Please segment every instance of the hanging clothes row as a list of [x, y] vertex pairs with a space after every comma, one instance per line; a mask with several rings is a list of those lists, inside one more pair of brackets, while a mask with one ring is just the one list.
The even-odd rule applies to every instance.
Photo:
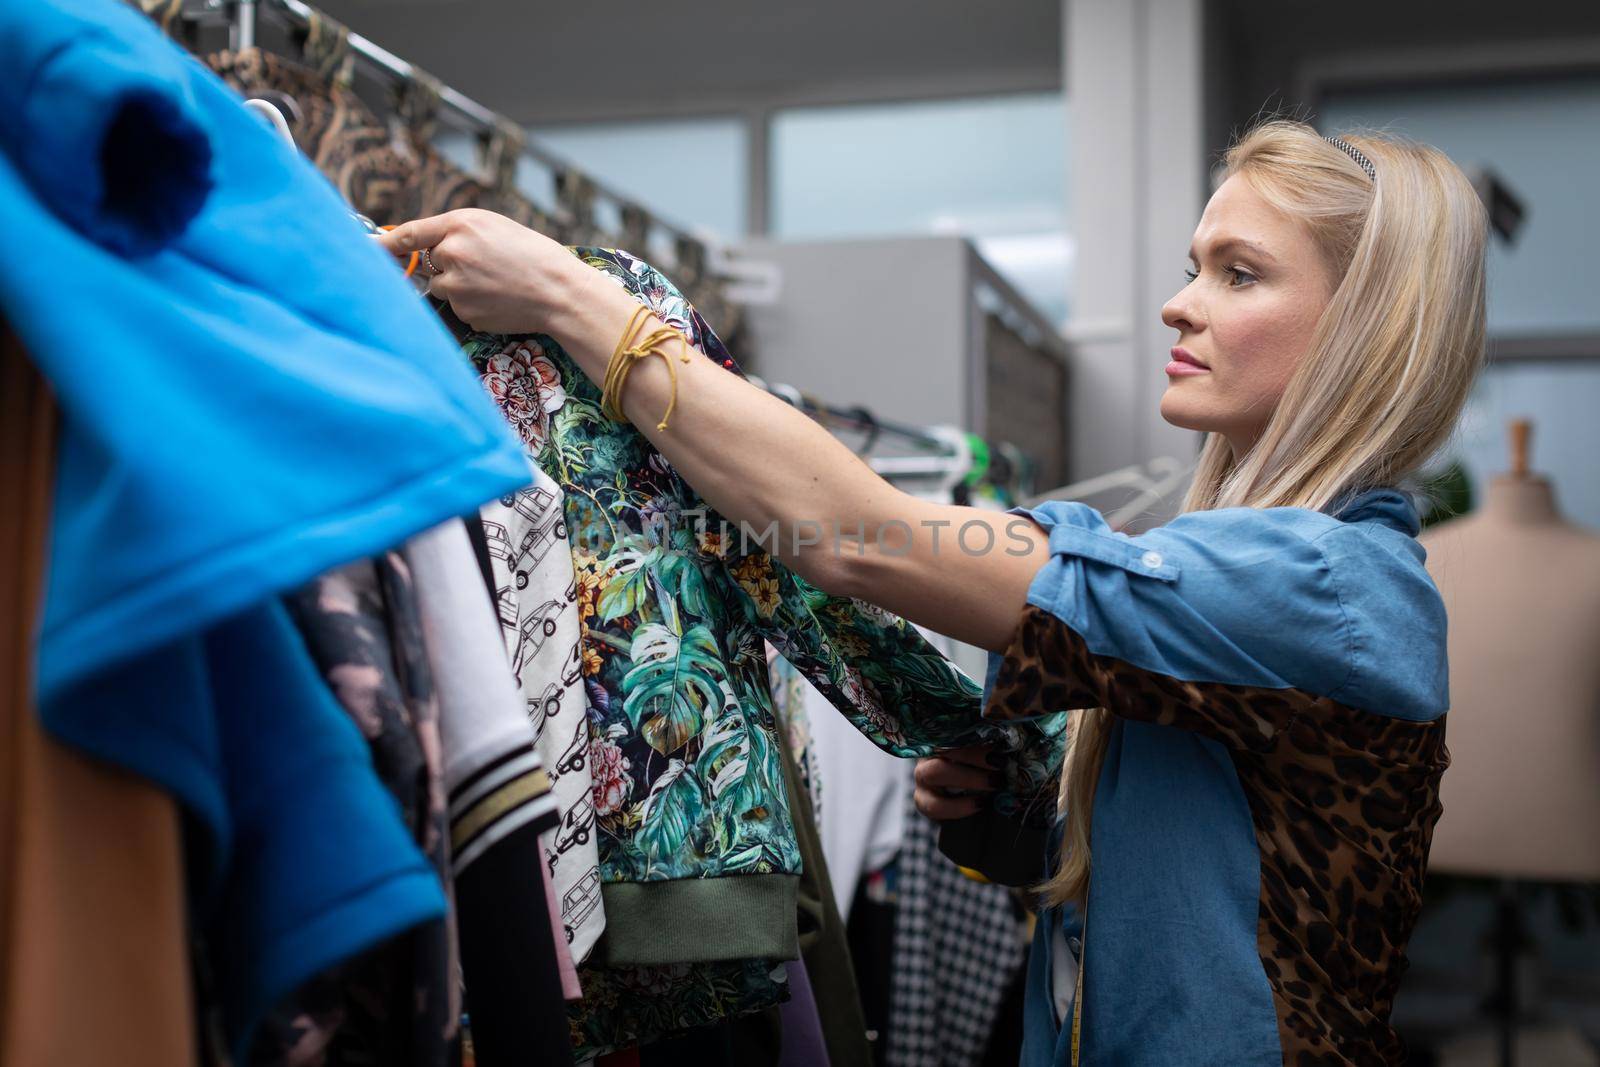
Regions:
[[[762, 640], [768, 641], [870, 742], [902, 758], [984, 738], [1007, 753], [1007, 802], [1021, 809], [1048, 786], [1057, 739], [1047, 726], [1004, 735], [977, 721], [969, 703], [976, 691], [920, 634], [889, 614], [816, 591], [764, 553], [722, 536], [720, 520], [635, 428], [603, 417], [599, 392], [551, 338], [484, 335], [454, 324], [465, 350], [542, 469], [561, 478], [579, 592], [586, 682], [592, 726], [597, 826], [606, 933], [581, 978], [586, 994], [577, 1019], [588, 1049], [608, 1049], [651, 1036], [637, 969], [690, 965], [695, 982], [664, 997], [679, 1019], [710, 1020], [781, 998], [782, 962], [797, 956], [796, 894], [802, 870], [792, 812], [787, 802]], [[738, 368], [696, 310], [655, 269], [623, 252], [583, 248], [577, 253], [683, 333], [697, 351], [735, 373]], [[743, 1008], [695, 990], [738, 989]], [[627, 985], [631, 997], [599, 992], [615, 982]]]
[[54, 738], [161, 787], [185, 812], [188, 908], [204, 975], [206, 1028], [242, 1057], [264, 1016], [318, 974], [448, 912], [442, 881], [376, 774], [368, 742], [332, 693], [280, 596], [333, 567], [389, 549], [419, 531], [526, 483], [526, 461], [434, 318], [414, 300], [392, 264], [352, 227], [348, 207], [226, 89], [165, 41], [137, 14], [112, 3], [62, 0], [0, 11], [0, 35], [17, 78], [6, 88], [0, 197], [14, 237], [42, 267], [0, 295], [0, 310], [51, 385], [62, 414], [47, 586], [38, 636], [37, 715]]
[[[956, 503], [981, 505], [990, 502], [1003, 509], [1015, 506], [1032, 496], [1035, 464], [1024, 452], [1008, 442], [991, 442], [976, 434], [953, 427], [917, 427], [879, 419], [865, 406], [841, 407], [829, 404], [783, 383], [770, 383], [753, 376], [751, 380], [824, 425], [849, 443], [882, 476], [920, 494], [933, 492]], [[874, 452], [879, 444], [892, 442], [913, 455], [879, 455]]]
[[[34, 716], [53, 740], [148, 783], [184, 814], [183, 895], [192, 957], [196, 1046], [210, 1063], [427, 1065], [558, 1063], [641, 1047], [646, 1062], [697, 1049], [731, 1064], [814, 1056], [849, 1065], [870, 1055], [802, 769], [809, 754], [785, 754], [762, 642], [768, 642], [826, 701], [825, 713], [898, 758], [983, 742], [1003, 757], [997, 811], [1042, 820], [1060, 753], [1060, 723], [988, 724], [978, 717], [978, 687], [911, 626], [876, 607], [817, 591], [764, 552], [721, 536], [718, 518], [634, 428], [605, 417], [596, 388], [551, 337], [477, 334], [423, 300], [365, 234], [338, 192], [361, 191], [339, 150], [321, 155], [333, 188], [223, 83], [115, 0], [44, 0], [0, 10], [0, 35], [15, 76], [0, 93], [0, 201], [16, 241], [40, 264], [0, 294], [0, 313], [53, 390], [61, 415], [48, 572], [38, 636]], [[741, 373], [699, 309], [655, 268], [623, 252], [581, 247], [574, 253], [682, 333], [699, 355]], [[294, 94], [301, 105], [335, 92], [326, 66]], [[413, 189], [431, 164], [420, 152], [393, 181]]]
[[[254, 3], [225, 5], [234, 19], [283, 21], [296, 45], [294, 55], [279, 55], [256, 46], [254, 30], [236, 47], [202, 56], [207, 65], [244, 96], [267, 98], [283, 105], [294, 140], [359, 212], [383, 226], [469, 206], [494, 210], [570, 245], [643, 242], [659, 224], [639, 205], [625, 203], [620, 207], [621, 233], [603, 233], [597, 221], [598, 185], [585, 173], [552, 159], [543, 160], [552, 170], [555, 201], [536, 205], [519, 187], [517, 170], [528, 146], [522, 128], [490, 112], [476, 117], [479, 167], [475, 174], [453, 164], [436, 146], [451, 94], [433, 78], [408, 66], [403, 77], [377, 69], [392, 89], [389, 114], [380, 117], [354, 90], [355, 38], [340, 22], [304, 5]], [[705, 244], [689, 235], [673, 231], [674, 279], [725, 337], [738, 334], [739, 306], [727, 295], [728, 283], [714, 268]], [[186, 10], [181, 0], [131, 0], [180, 40], [220, 12]]]
[[[771, 669], [780, 718], [807, 739], [809, 784], [817, 802], [820, 843], [835, 892], [835, 905], [852, 933], [851, 948], [862, 965], [856, 975], [865, 1003], [875, 1005], [875, 1062], [896, 1067], [972, 1067], [985, 1061], [1007, 995], [1018, 993], [1030, 927], [1020, 903], [1009, 890], [964, 873], [939, 850], [937, 828], [915, 810], [911, 763], [889, 756], [829, 711], [826, 699], [783, 660], [773, 659]], [[928, 639], [946, 655], [954, 655], [954, 641], [930, 634]]]

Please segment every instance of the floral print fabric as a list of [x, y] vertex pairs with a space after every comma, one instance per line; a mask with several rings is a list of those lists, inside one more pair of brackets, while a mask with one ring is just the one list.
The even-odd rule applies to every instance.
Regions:
[[[636, 429], [600, 413], [599, 392], [552, 339], [468, 333], [463, 344], [492, 395], [549, 475], [563, 487], [584, 631], [584, 672], [593, 716], [595, 801], [603, 879], [638, 882], [757, 873], [795, 873], [799, 866], [772, 731], [776, 728], [762, 639], [772, 644], [870, 739], [887, 751], [909, 758], [954, 745], [991, 741], [1009, 755], [1002, 808], [1015, 808], [1046, 792], [1059, 751], [1059, 723], [1000, 725], [979, 721], [979, 686], [958, 672], [906, 622], [872, 605], [821, 593], [760, 550], [749, 551]], [[577, 254], [634, 294], [708, 357], [738, 372], [706, 322], [656, 270], [625, 253], [582, 248]]]
[[[602, 880], [633, 883], [799, 873], [800, 857], [787, 803], [763, 638], [770, 642], [876, 745], [902, 756], [922, 755], [942, 747], [990, 740], [1009, 756], [1002, 809], [1054, 794], [1048, 782], [1059, 759], [1059, 728], [1049, 723], [993, 724], [979, 720], [980, 690], [900, 618], [867, 604], [819, 592], [760, 550], [746, 552], [736, 532], [726, 537], [719, 518], [635, 428], [602, 415], [599, 391], [550, 337], [494, 335], [461, 330], [464, 351], [542, 468], [563, 489], [583, 636], [582, 671], [589, 700], [594, 809]], [[755, 961], [584, 970], [585, 1001], [574, 1011], [574, 1040], [580, 1056], [769, 1006], [783, 996], [782, 961]], [[625, 253], [581, 248], [577, 254], [638, 298], [708, 357], [737, 373], [732, 359], [698, 313], [658, 271]]]
[[483, 384], [506, 418], [536, 455], [548, 438], [550, 415], [560, 410], [568, 398], [555, 364], [535, 342], [524, 341], [512, 344], [486, 358], [481, 371]]
[[814, 821], [821, 825], [823, 781], [805, 702], [806, 683], [789, 663], [780, 657], [769, 642], [766, 649], [774, 708], [780, 727], [784, 731], [801, 783], [809, 798]]
[[584, 1001], [570, 1012], [576, 1061], [583, 1063], [597, 1055], [650, 1043], [660, 1038], [770, 1008], [787, 998], [787, 963], [775, 959], [623, 968], [582, 972]]

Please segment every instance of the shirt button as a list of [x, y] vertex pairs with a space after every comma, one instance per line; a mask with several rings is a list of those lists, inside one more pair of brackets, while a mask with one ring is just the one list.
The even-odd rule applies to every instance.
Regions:
[[1076, 937], [1072, 937], [1067, 940], [1067, 945], [1075, 957], [1081, 954], [1082, 944], [1080, 938]]
[[1142, 562], [1145, 566], [1153, 569], [1161, 567], [1164, 561], [1163, 557], [1159, 552], [1153, 551], [1147, 551], [1142, 557]]

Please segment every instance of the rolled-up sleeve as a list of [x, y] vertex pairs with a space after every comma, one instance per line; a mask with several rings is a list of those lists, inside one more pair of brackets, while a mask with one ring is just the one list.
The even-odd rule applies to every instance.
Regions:
[[1026, 609], [1006, 652], [991, 657], [986, 716], [1010, 720], [1078, 708], [1103, 707], [1122, 716], [1195, 730], [1231, 745], [1251, 744], [1253, 728], [1206, 683], [1331, 694], [1348, 684], [1355, 662], [1354, 633], [1318, 538], [1323, 518], [1299, 509], [1230, 509], [1188, 514], [1144, 535], [1114, 533], [1096, 511], [1080, 504], [1050, 504], [1027, 514], [1048, 533], [1050, 556], [1030, 586]]

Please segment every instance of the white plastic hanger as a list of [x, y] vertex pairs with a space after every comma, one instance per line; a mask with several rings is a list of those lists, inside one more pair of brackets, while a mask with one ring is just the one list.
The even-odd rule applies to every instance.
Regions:
[[867, 463], [880, 475], [919, 495], [931, 499], [948, 498], [973, 469], [973, 451], [968, 434], [958, 428], [946, 426], [927, 427], [926, 433], [938, 440], [945, 454], [933, 456], [891, 456], [870, 458]]
[[[1135, 464], [1084, 480], [1055, 488], [1036, 495], [1029, 501], [1029, 506], [1037, 506], [1050, 500], [1076, 500], [1117, 489], [1127, 488], [1135, 490], [1139, 495], [1135, 498], [1141, 508], [1171, 491], [1192, 469], [1192, 465], [1171, 456], [1159, 456], [1143, 464]], [[1126, 506], [1117, 513], [1127, 511]]]
[[278, 106], [269, 100], [257, 98], [251, 98], [244, 101], [245, 107], [266, 119], [291, 146], [295, 144], [294, 139], [285, 116]]
[[1107, 523], [1115, 529], [1122, 529], [1145, 512], [1149, 508], [1159, 503], [1188, 480], [1195, 468], [1196, 463], [1181, 464], [1148, 487], [1142, 490], [1130, 501], [1106, 517]]

